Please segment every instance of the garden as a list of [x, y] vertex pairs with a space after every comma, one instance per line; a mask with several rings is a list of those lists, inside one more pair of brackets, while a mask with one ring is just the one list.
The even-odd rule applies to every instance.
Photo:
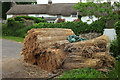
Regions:
[[[24, 38], [29, 34], [27, 32], [32, 29], [43, 28], [60, 28], [71, 29], [78, 37], [80, 33], [81, 34], [85, 33], [94, 32], [103, 34], [104, 29], [106, 29], [106, 23], [108, 20], [115, 19], [116, 21], [113, 27], [116, 31], [117, 37], [118, 38], [112, 41], [111, 40], [110, 46], [110, 50], [111, 56], [112, 56], [116, 59], [114, 67], [110, 68], [108, 72], [100, 72], [95, 69], [87, 68], [83, 68], [75, 69], [68, 71], [64, 71], [62, 75], [59, 78], [61, 79], [66, 78], [70, 79], [69, 78], [89, 78], [120, 78], [120, 68], [119, 70], [120, 64], [120, 11], [115, 10], [117, 11], [112, 12], [113, 7], [109, 7], [110, 4], [102, 3], [99, 5], [94, 4], [96, 3], [89, 2], [87, 3], [79, 3], [73, 7], [76, 9], [83, 13], [83, 14], [80, 15], [84, 16], [85, 14], [89, 16], [94, 15], [99, 18], [97, 19], [99, 20], [94, 21], [90, 24], [87, 24], [87, 22], [82, 22], [80, 19], [72, 21], [73, 22], [65, 22], [64, 20], [58, 19], [60, 20], [56, 22], [58, 23], [49, 23], [44, 20], [45, 19], [32, 17], [26, 16], [15, 16], [17, 17], [7, 19], [7, 23], [6, 24], [2, 24], [2, 38], [7, 39], [9, 39], [14, 40], [19, 42], [23, 42]], [[88, 7], [92, 7], [93, 9], [87, 10]], [[119, 6], [120, 4], [115, 2], [116, 6]], [[102, 9], [101, 7], [106, 7]], [[96, 13], [95, 10], [98, 10]], [[97, 14], [101, 13], [100, 14], [100, 15]], [[88, 10], [88, 14], [87, 12]], [[102, 13], [102, 17], [101, 15]], [[94, 5], [94, 8], [93, 7]]]

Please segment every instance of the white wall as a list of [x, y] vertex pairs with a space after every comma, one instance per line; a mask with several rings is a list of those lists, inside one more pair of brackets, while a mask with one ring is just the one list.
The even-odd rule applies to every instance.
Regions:
[[58, 17], [56, 16], [45, 14], [30, 14], [27, 16], [39, 17], [43, 17], [41, 16], [46, 17]]
[[7, 19], [13, 17], [15, 15], [7, 15]]
[[[43, 17], [41, 16], [46, 17], [57, 17], [57, 15], [53, 16], [54, 15], [42, 14], [30, 14], [27, 16], [39, 17]], [[79, 18], [77, 17], [72, 17], [72, 14], [71, 16], [65, 17], [66, 16], [61, 16], [61, 19], [65, 19], [66, 23], [68, 21], [72, 21]]]
[[[39, 17], [43, 17], [41, 16], [46, 17], [57, 17], [57, 15], [53, 16], [55, 15], [42, 14], [30, 14], [27, 16]], [[79, 18], [77, 17], [72, 17], [72, 14], [71, 16], [65, 17], [66, 16], [61, 16], [61, 19], [65, 19], [66, 23], [68, 21], [74, 21], [74, 20]], [[93, 23], [92, 22], [92, 20], [90, 20], [88, 16], [84, 16], [86, 17], [82, 17], [81, 19], [83, 22], [87, 22], [89, 24]], [[7, 19], [13, 17], [15, 15], [7, 15]], [[99, 19], [94, 16], [93, 17], [93, 21], [97, 20]], [[91, 21], [87, 21], [88, 20], [89, 20]], [[56, 19], [56, 21], [57, 21], [57, 20]], [[52, 22], [53, 22], [53, 21], [52, 20]]]
[[[76, 3], [80, 2], [80, 0], [52, 0], [53, 3]], [[48, 0], [37, 0], [37, 4], [48, 4]], [[114, 3], [112, 2], [118, 2], [120, 0], [111, 0], [112, 4]], [[100, 3], [107, 2], [107, 0], [102, 0], [104, 1], [100, 1], [102, 2]], [[87, 1], [86, 0], [82, 0], [83, 3]], [[97, 0], [94, 1], [96, 2]]]
[[[81, 0], [52, 0], [52, 3], [77, 3]], [[37, 4], [48, 4], [48, 0], [37, 0]], [[84, 1], [85, 0], [83, 0], [83, 1]]]

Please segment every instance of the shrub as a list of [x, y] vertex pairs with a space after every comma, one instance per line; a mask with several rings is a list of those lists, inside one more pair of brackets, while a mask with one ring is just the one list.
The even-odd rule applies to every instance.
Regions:
[[110, 50], [113, 54], [112, 55], [118, 60], [120, 60], [120, 21], [119, 21], [114, 24], [114, 25], [116, 32], [117, 36], [117, 40], [116, 40], [112, 42], [111, 43]]
[[28, 20], [32, 20], [36, 23], [45, 22], [45, 20], [41, 18], [32, 17], [28, 16], [17, 16], [13, 19], [15, 19], [15, 21], [24, 21], [24, 19]]
[[110, 52], [112, 52], [112, 54], [110, 54], [118, 60], [120, 60], [120, 56], [119, 47], [120, 49], [117, 38], [116, 40], [112, 41], [110, 44]]
[[[118, 61], [116, 61], [115, 64], [114, 68], [111, 68], [110, 71], [105, 74], [106, 78], [117, 78], [120, 79], [120, 68], [119, 70], [120, 62]], [[116, 80], [117, 80], [118, 79], [116, 79]]]
[[65, 22], [65, 19], [63, 19], [59, 18], [57, 21], [57, 23]]
[[69, 71], [64, 72], [62, 76], [58, 78], [70, 78], [68, 79], [72, 78], [70, 79], [75, 78], [73, 79], [78, 78], [83, 78], [81, 79], [86, 78], [104, 78], [105, 77], [102, 73], [97, 71], [97, 70], [89, 68], [84, 68], [86, 69], [82, 68], [78, 68], [80, 69], [76, 69]]
[[81, 20], [80, 19], [76, 19], [72, 22], [76, 22]]
[[14, 18], [10, 18], [7, 20], [7, 24], [2, 25], [2, 27], [3, 35], [10, 36], [14, 36], [19, 37], [19, 33], [18, 35], [17, 31], [18, 30], [25, 27], [24, 23], [18, 22], [20, 21], [15, 21]]
[[10, 18], [9, 20], [8, 18], [7, 25], [7, 30], [10, 30], [7, 32], [10, 32], [6, 35], [21, 37], [25, 37], [27, 35], [27, 31], [33, 28], [61, 28], [72, 29], [75, 34], [78, 35], [81, 33], [94, 32], [99, 32], [103, 33], [103, 31], [105, 23], [102, 22], [102, 20], [96, 21], [91, 24], [88, 24], [81, 21], [74, 22], [70, 22], [58, 23], [53, 24], [55, 23], [40, 23], [25, 27], [24, 23], [19, 21], [15, 21], [15, 19], [14, 18]]

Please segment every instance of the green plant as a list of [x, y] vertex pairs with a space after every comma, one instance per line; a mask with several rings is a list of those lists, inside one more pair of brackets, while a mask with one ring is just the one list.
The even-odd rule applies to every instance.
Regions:
[[80, 69], [76, 69], [69, 71], [64, 72], [62, 76], [58, 78], [61, 78], [59, 79], [64, 78], [70, 78], [68, 79], [72, 78], [76, 79], [77, 78], [83, 78], [81, 79], [86, 78], [104, 78], [105, 77], [102, 73], [97, 71], [97, 70], [89, 68], [84, 68], [86, 69], [82, 68], [78, 68]]
[[116, 60], [115, 65], [114, 67], [110, 69], [110, 71], [105, 74], [106, 78], [116, 78], [120, 79], [120, 71], [119, 66], [120, 68], [120, 62], [118, 60], [117, 62]]
[[28, 20], [32, 20], [36, 23], [45, 22], [45, 20], [41, 18], [39, 18], [28, 16], [17, 16], [13, 19], [15, 19], [15, 21], [24, 21], [24, 19]]
[[17, 33], [17, 29], [18, 30], [25, 27], [24, 23], [18, 22], [20, 21], [15, 21], [14, 18], [10, 18], [7, 20], [7, 24], [3, 24], [2, 27], [2, 29], [3, 33], [2, 31], [3, 35], [8, 36], [14, 36], [19, 37], [19, 33]]
[[118, 60], [120, 60], [120, 56], [119, 58], [120, 54], [119, 49], [120, 48], [118, 42], [117, 38], [116, 40], [112, 41], [110, 44], [110, 52], [113, 54], [110, 54]]
[[114, 57], [118, 60], [120, 60], [120, 21], [119, 21], [114, 24], [114, 25], [116, 32], [117, 36], [117, 40], [116, 40], [111, 43], [111, 47], [109, 48], [111, 48], [111, 52], [112, 52]]

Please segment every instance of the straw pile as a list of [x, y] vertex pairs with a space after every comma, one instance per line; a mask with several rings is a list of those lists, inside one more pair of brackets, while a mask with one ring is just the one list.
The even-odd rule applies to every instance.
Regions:
[[82, 41], [69, 44], [64, 48], [66, 52], [70, 52], [69, 53], [67, 56], [66, 61], [65, 59], [63, 67], [67, 69], [72, 69], [80, 67], [84, 68], [89, 67], [99, 69], [103, 68], [106, 69], [109, 67], [115, 66], [114, 65], [114, 61], [115, 61], [113, 57], [111, 55], [110, 57], [109, 50], [109, 46], [110, 42], [107, 36], [104, 35], [99, 37], [98, 38], [86, 41]]
[[[70, 43], [67, 41], [63, 41], [67, 39], [67, 36], [72, 35], [74, 34], [72, 30], [70, 29], [63, 29], [53, 28], [55, 29], [51, 28], [42, 28], [40, 29], [30, 29], [32, 30], [28, 31], [28, 34], [24, 40], [24, 48], [22, 50], [22, 55], [24, 55], [24, 60], [29, 63], [40, 66], [43, 69], [49, 71], [55, 70], [57, 68], [61, 66], [62, 62], [66, 55], [66, 51], [65, 53], [62, 49], [60, 49], [57, 47], [53, 46], [53, 44], [61, 43], [62, 41], [62, 43], [65, 42]], [[59, 44], [61, 45], [63, 44]]]
[[69, 35], [73, 35], [74, 34], [72, 30], [70, 29], [49, 28], [48, 28], [43, 28], [39, 29], [30, 29], [32, 30], [28, 31], [28, 34], [24, 40], [24, 47], [22, 50], [22, 55], [24, 55], [24, 59], [25, 61], [34, 65], [37, 65], [43, 69], [51, 72], [59, 68], [68, 69], [72, 69], [80, 67], [84, 68], [89, 67], [103, 70], [103, 68], [106, 69], [109, 67], [112, 67], [114, 64], [114, 59], [113, 57], [109, 55], [109, 46], [110, 42], [107, 36], [104, 35], [94, 39], [86, 41], [81, 41], [73, 43], [71, 43], [67, 40], [66, 40]]

